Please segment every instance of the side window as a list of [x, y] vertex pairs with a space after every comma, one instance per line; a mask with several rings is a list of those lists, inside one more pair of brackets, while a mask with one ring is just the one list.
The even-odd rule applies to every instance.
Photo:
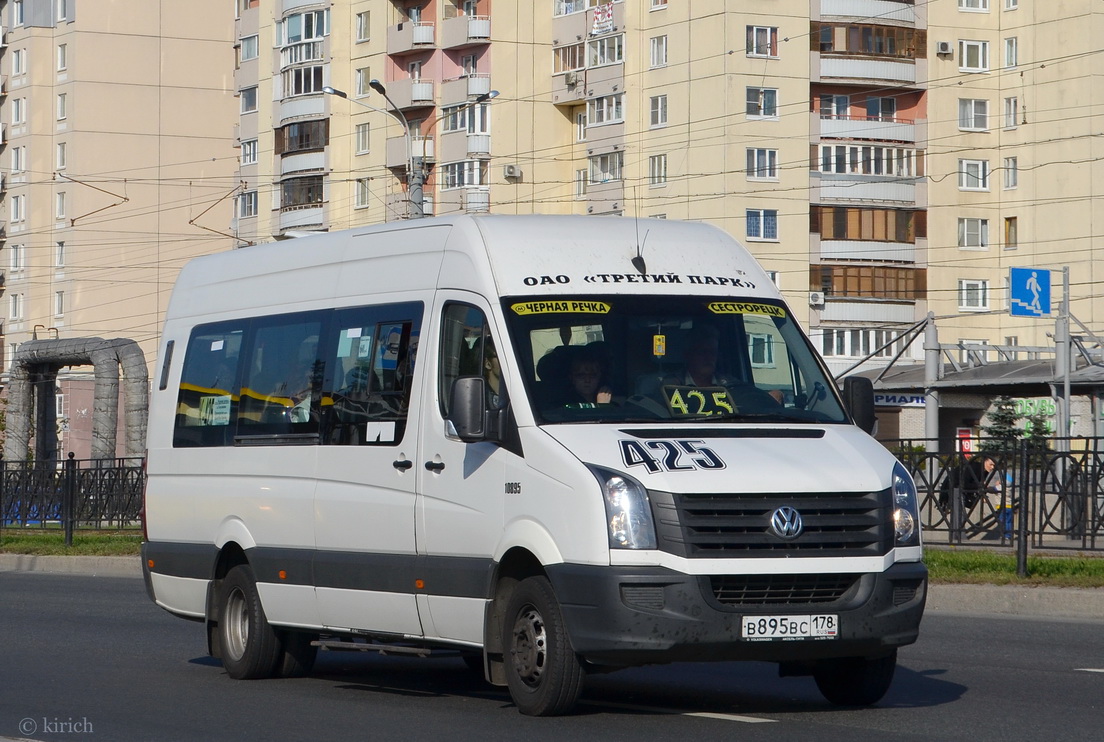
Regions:
[[480, 309], [466, 304], [453, 303], [445, 306], [443, 314], [439, 380], [439, 398], [442, 415], [447, 417], [449, 400], [453, 383], [460, 376], [483, 376], [487, 383], [488, 408], [495, 409], [504, 406], [506, 397], [496, 346], [488, 328], [486, 317]]
[[398, 445], [403, 439], [407, 422], [424, 304], [412, 303], [343, 310], [336, 313], [327, 350], [328, 366], [331, 370], [322, 399], [323, 425], [323, 442], [332, 445]]
[[239, 435], [317, 434], [322, 382], [325, 365], [319, 355], [319, 342], [322, 331], [322, 313], [277, 316], [254, 321], [248, 349], [238, 413]]
[[206, 325], [195, 328], [189, 340], [183, 364], [178, 400], [173, 445], [178, 447], [231, 445], [232, 441], [233, 421], [237, 415], [239, 363], [245, 322]]

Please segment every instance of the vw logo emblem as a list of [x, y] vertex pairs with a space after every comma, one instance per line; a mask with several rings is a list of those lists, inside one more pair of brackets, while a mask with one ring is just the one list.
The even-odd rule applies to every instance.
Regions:
[[774, 534], [783, 539], [791, 540], [800, 536], [803, 531], [803, 523], [801, 515], [794, 507], [784, 506], [774, 510], [771, 516], [770, 527]]

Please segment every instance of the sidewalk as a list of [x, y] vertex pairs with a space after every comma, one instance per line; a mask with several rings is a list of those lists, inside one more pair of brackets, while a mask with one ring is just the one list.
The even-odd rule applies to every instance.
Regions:
[[[984, 615], [1011, 615], [1046, 618], [1068, 618], [1104, 621], [1104, 588], [1092, 589], [953, 584], [936, 584], [929, 587], [927, 611], [933, 613]], [[11, 571], [55, 573], [110, 577], [142, 578], [141, 564], [138, 557], [42, 556], [0, 554], [0, 572]]]

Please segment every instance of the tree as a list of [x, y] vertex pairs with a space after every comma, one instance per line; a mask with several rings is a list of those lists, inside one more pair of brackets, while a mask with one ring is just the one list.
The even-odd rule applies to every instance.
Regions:
[[989, 424], [981, 427], [982, 432], [988, 441], [984, 447], [989, 451], [995, 453], [1009, 453], [1018, 449], [1018, 441], [1023, 437], [1024, 432], [1018, 425], [1023, 416], [1016, 411], [1015, 401], [1010, 396], [1002, 396], [994, 400], [986, 414], [989, 420]]

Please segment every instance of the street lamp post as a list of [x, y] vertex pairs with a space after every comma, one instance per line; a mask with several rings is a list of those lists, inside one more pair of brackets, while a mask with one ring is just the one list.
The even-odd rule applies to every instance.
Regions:
[[[422, 156], [416, 160], [413, 153], [413, 146], [409, 122], [401, 110], [389, 97], [383, 84], [378, 79], [372, 79], [369, 83], [370, 88], [381, 95], [394, 110], [388, 111], [371, 106], [357, 99], [352, 99], [343, 91], [327, 86], [322, 89], [324, 93], [343, 98], [369, 109], [391, 115], [403, 126], [407, 156], [408, 201], [410, 206], [410, 219], [424, 218], [424, 186], [428, 177], [426, 144], [424, 135], [422, 139]], [[499, 95], [499, 91], [492, 90], [482, 94], [459, 108], [463, 110], [493, 99]], [[435, 127], [450, 112], [434, 120], [431, 126]]]

